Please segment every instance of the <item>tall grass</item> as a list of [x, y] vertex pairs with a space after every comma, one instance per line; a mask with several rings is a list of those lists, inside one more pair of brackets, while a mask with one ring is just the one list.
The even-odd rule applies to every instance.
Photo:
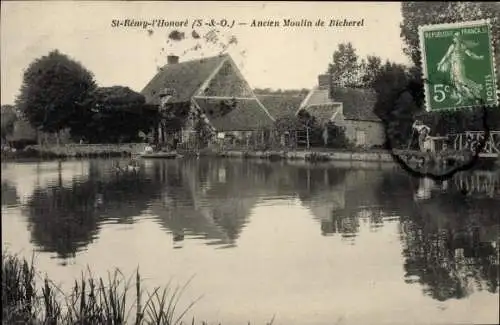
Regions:
[[[51, 281], [47, 278], [42, 279], [35, 271], [32, 258], [31, 262], [16, 255], [10, 254], [4, 251], [2, 255], [2, 324], [45, 324], [50, 325], [63, 324], [94, 325], [98, 324], [115, 325], [124, 324], [141, 325], [145, 324], [172, 325], [182, 324], [182, 319], [201, 297], [191, 303], [183, 309], [178, 309], [181, 297], [190, 282], [181, 287], [173, 287], [170, 282], [165, 288], [157, 287], [151, 292], [146, 292], [140, 287], [143, 281], [138, 270], [135, 275], [128, 279], [118, 270], [108, 273], [108, 278], [96, 277], [88, 270], [88, 274], [82, 274], [80, 279], [75, 281], [69, 293], [64, 293]], [[128, 294], [133, 287], [135, 277], [135, 293]], [[42, 281], [41, 289], [37, 290], [36, 283]]]

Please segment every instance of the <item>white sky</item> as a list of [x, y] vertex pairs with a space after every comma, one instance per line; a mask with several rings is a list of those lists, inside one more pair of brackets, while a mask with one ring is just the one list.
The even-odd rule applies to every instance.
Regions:
[[[149, 20], [159, 18], [170, 20], [188, 19], [190, 23], [195, 19], [227, 19], [250, 23], [252, 19], [265, 19], [280, 20], [287, 18], [318, 20], [343, 19], [358, 20], [364, 18], [364, 27], [285, 28], [281, 27], [254, 28], [247, 26], [236, 26], [231, 29], [219, 29], [225, 37], [235, 35], [239, 43], [228, 50], [252, 87], [291, 89], [313, 87], [316, 83], [317, 75], [324, 72], [339, 43], [351, 41], [361, 57], [372, 54], [401, 63], [409, 62], [402, 52], [399, 25], [401, 21], [400, 3], [382, 2], [333, 2], [329, 3], [279, 2], [92, 2], [29, 2], [2, 2], [1, 11], [1, 104], [12, 104], [21, 86], [23, 70], [35, 59], [57, 49], [77, 60], [94, 73], [99, 86], [123, 85], [140, 92], [155, 73], [157, 66], [163, 65], [166, 60], [167, 34], [177, 28], [155, 28], [150, 36], [146, 29], [127, 27], [111, 28], [111, 20], [128, 18]], [[195, 43], [190, 37], [191, 31], [191, 27], [182, 30], [190, 39], [177, 44], [169, 53], [178, 54]], [[191, 52], [181, 57], [181, 61], [216, 54], [214, 47]], [[210, 29], [196, 29], [202, 36]]]

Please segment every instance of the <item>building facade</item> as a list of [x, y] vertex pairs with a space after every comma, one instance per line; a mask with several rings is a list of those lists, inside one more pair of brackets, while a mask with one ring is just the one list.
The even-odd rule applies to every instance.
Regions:
[[[272, 127], [274, 120], [267, 110], [260, 102], [253, 92], [250, 86], [231, 57], [226, 54], [217, 56], [183, 62], [179, 62], [179, 58], [175, 56], [168, 56], [168, 64], [163, 67], [144, 88], [142, 93], [146, 98], [146, 103], [156, 105], [165, 112], [164, 117], [160, 123], [158, 132], [160, 142], [166, 142], [170, 138], [180, 136], [182, 142], [189, 141], [196, 133], [196, 125], [201, 122], [211, 130], [213, 140], [226, 138], [230, 135], [241, 139], [246, 137], [250, 134], [260, 133]], [[173, 125], [177, 126], [174, 131], [167, 129]]]
[[370, 89], [364, 89], [340, 87], [335, 87], [331, 88], [330, 83], [329, 75], [320, 75], [318, 78], [318, 85], [313, 88], [301, 104], [296, 113], [297, 115], [302, 109], [314, 116], [322, 123], [332, 122], [345, 129], [346, 136], [355, 146], [367, 148], [377, 146], [382, 146], [385, 141], [385, 131], [384, 126], [380, 118], [374, 114], [374, 110], [376, 99], [376, 93]]

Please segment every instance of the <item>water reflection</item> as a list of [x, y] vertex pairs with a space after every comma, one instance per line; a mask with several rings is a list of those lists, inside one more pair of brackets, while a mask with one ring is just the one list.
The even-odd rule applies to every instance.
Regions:
[[173, 233], [175, 241], [182, 241], [186, 236], [206, 239], [210, 244], [230, 247], [234, 245], [244, 226], [251, 210], [255, 205], [260, 197], [262, 188], [258, 184], [263, 184], [262, 179], [266, 179], [266, 170], [252, 165], [231, 164], [223, 160], [197, 160], [184, 163], [166, 161], [160, 162], [153, 167], [154, 178], [159, 180], [165, 185], [159, 199], [150, 202], [150, 212], [157, 216], [161, 225]]
[[[465, 298], [475, 291], [487, 290], [492, 293], [496, 293], [498, 289], [499, 271], [498, 249], [499, 233], [498, 191], [498, 173], [489, 173], [485, 183], [473, 189], [464, 187], [464, 182], [480, 179], [476, 173], [463, 173], [444, 183], [436, 183], [431, 180], [420, 180], [414, 195], [413, 208], [405, 213], [400, 222], [404, 261], [405, 279], [408, 283], [419, 282], [424, 288], [424, 292], [433, 298], [440, 301]], [[400, 203], [410, 205], [410, 201]]]
[[499, 270], [498, 253], [498, 215], [494, 210], [498, 204], [498, 200], [487, 199], [469, 200], [453, 195], [445, 195], [442, 199], [418, 205], [420, 209], [415, 210], [415, 214], [401, 220], [401, 232], [403, 245], [404, 265], [407, 281], [412, 282], [416, 281], [424, 286], [424, 291], [435, 299], [442, 301], [452, 298], [457, 299], [467, 297], [472, 291], [486, 289], [494, 294], [498, 289]]
[[33, 242], [44, 251], [57, 253], [58, 257], [63, 258], [74, 257], [76, 253], [84, 248], [98, 236], [100, 225], [105, 222], [132, 223], [134, 217], [140, 216], [141, 212], [147, 207], [146, 201], [159, 192], [159, 184], [133, 174], [113, 174], [109, 164], [105, 164], [94, 161], [89, 165], [88, 178], [75, 177], [70, 184], [62, 182], [61, 172], [56, 181], [46, 187], [36, 186], [31, 196], [23, 207], [23, 212], [27, 216], [29, 228]]
[[2, 179], [1, 186], [1, 198], [2, 206], [11, 207], [15, 206], [20, 203], [19, 202], [19, 198], [16, 187], [11, 182]]
[[[318, 223], [318, 235], [341, 238], [344, 243], [355, 245], [363, 224], [367, 223], [371, 232], [378, 232], [388, 222], [399, 222], [406, 283], [419, 283], [426, 294], [437, 300], [457, 299], [466, 297], [475, 290], [487, 290], [494, 293], [498, 291], [498, 216], [499, 191], [498, 172], [472, 172], [459, 174], [455, 179], [439, 184], [427, 179], [413, 179], [393, 167], [353, 169], [352, 166], [290, 163], [271, 163], [261, 161], [200, 159], [196, 160], [172, 160], [142, 161], [136, 173], [116, 173], [113, 161], [90, 160], [80, 172], [74, 167], [71, 178], [64, 174], [65, 163], [51, 166], [52, 182], [36, 181], [32, 193], [22, 205], [22, 209], [28, 220], [29, 230], [33, 244], [45, 251], [56, 253], [59, 258], [65, 259], [86, 248], [97, 237], [103, 224], [116, 223], [133, 224], [142, 218], [151, 218], [168, 234], [171, 245], [180, 249], [187, 240], [198, 240], [215, 248], [235, 248], [243, 231], [251, 222], [255, 209], [270, 200], [293, 204], [298, 201]], [[2, 180], [2, 206], [12, 207], [20, 204], [17, 183], [9, 180], [12, 175]], [[47, 169], [37, 167], [36, 172], [45, 175]]]

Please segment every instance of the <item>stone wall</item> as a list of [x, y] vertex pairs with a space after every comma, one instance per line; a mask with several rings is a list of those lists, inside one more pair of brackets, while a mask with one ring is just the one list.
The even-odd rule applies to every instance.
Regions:
[[379, 146], [383, 145], [385, 141], [385, 133], [384, 126], [381, 122], [361, 121], [349, 120], [345, 120], [344, 125], [346, 129], [346, 135], [348, 139], [357, 145], [363, 145], [358, 142], [357, 132], [364, 132], [365, 147]]

